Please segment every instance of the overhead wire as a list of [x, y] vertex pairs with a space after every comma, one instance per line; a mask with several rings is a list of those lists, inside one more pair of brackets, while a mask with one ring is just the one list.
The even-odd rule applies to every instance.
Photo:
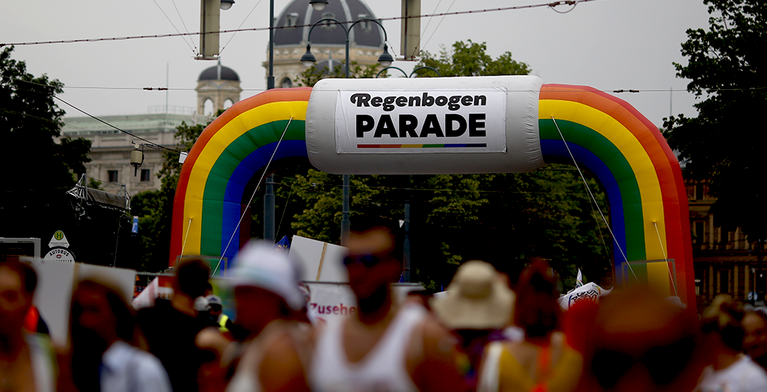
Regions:
[[91, 118], [100, 122], [118, 131], [129, 135], [134, 138], [138, 139], [145, 142], [149, 146], [176, 152], [180, 153], [182, 151], [172, 148], [166, 147], [136, 135], [128, 131], [124, 130], [109, 123], [85, 111], [61, 98], [54, 94], [53, 98], [58, 100], [67, 105]]
[[[238, 27], [239, 30], [242, 26], [247, 20], [256, 8], [261, 2], [263, 0], [259, 0], [245, 17]], [[234, 34], [232, 34], [228, 41], [225, 43], [219, 51], [219, 55], [223, 52], [234, 37], [236, 35], [236, 31]]]
[[[429, 37], [426, 41], [426, 43], [422, 45], [422, 47], [426, 47], [434, 35], [441, 25], [442, 21], [443, 22], [445, 18], [444, 15], [439, 21], [437, 25]], [[455, 0], [453, 0], [449, 7], [448, 6], [447, 11], [448, 13], [455, 3]]]
[[[156, 0], [153, 0], [156, 5], [160, 10], [174, 29], [175, 29], [177, 33], [181, 34], [181, 33], [170, 18], [165, 12]], [[182, 36], [183, 40], [192, 51], [193, 53], [197, 53], [196, 46], [193, 47], [194, 44], [192, 39], [189, 40], [193, 43], [191, 45], [187, 42], [186, 38]], [[179, 19], [180, 17], [185, 29], [188, 30], [185, 25], [183, 21], [177, 7], [176, 6], [176, 10], [179, 15]], [[175, 1], [174, 3], [174, 8], [175, 6]]]
[[[192, 36], [216, 33], [223, 34], [247, 31], [268, 31], [271, 27], [256, 27], [252, 28], [241, 28], [229, 30], [220, 30], [216, 32], [196, 32], [156, 34], [116, 37], [87, 38], [79, 39], [39, 41], [0, 43], [0, 47], [13, 45], [18, 46], [91, 42], [131, 40], [137, 39], [164, 38], [180, 36]], [[397, 16], [374, 19], [380, 22], [398, 20], [418, 18], [428, 18], [459, 15], [478, 14], [515, 10], [540, 8], [547, 7], [552, 8], [562, 5], [567, 5], [571, 3], [581, 3], [598, 1], [600, 0], [562, 0], [548, 3], [540, 3], [527, 5], [490, 8], [475, 10], [468, 10], [406, 16]], [[281, 29], [310, 27], [311, 23], [306, 25], [286, 26], [275, 26], [274, 29]], [[340, 24], [351, 24], [355, 21], [347, 21]]]

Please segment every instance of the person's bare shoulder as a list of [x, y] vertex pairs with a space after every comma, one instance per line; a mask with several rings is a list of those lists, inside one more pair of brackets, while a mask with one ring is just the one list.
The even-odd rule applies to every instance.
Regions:
[[284, 333], [277, 337], [267, 348], [260, 366], [259, 379], [263, 391], [271, 392], [294, 391], [309, 391], [305, 374], [304, 365], [292, 337], [289, 333]]
[[455, 338], [431, 316], [426, 316], [420, 327], [422, 346], [421, 361], [416, 367], [412, 378], [420, 390], [459, 391], [465, 391], [466, 387], [463, 379], [456, 365], [457, 355]]

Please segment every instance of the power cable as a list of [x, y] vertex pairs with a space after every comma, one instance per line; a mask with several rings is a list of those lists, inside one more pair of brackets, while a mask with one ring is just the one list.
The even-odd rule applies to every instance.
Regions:
[[[263, 0], [259, 0], [250, 11], [243, 20], [238, 27], [239, 30], [242, 26], [247, 20], [256, 8], [261, 2]], [[236, 34], [235, 32], [229, 39], [222, 47], [219, 51], [219, 55], [221, 54], [231, 41], [234, 37]]]
[[[166, 18], [171, 25], [177, 33], [181, 34], [179, 30], [175, 25], [170, 18], [160, 6], [157, 2], [157, 0], [154, 0], [154, 2], [158, 8]], [[192, 41], [192, 45], [190, 45], [189, 41], [188, 43], [185, 37], [183, 37], [183, 40], [192, 51], [196, 54], [196, 47], [193, 47], [193, 40], [190, 41]], [[188, 31], [183, 21], [177, 8], [176, 9], [177, 13], [179, 13], [179, 17], [180, 17], [185, 29]], [[175, 8], [175, 1], [174, 3], [173, 2]]]
[[[0, 47], [13, 45], [14, 46], [23, 46], [53, 44], [111, 41], [117, 41], [138, 39], [159, 38], [164, 38], [180, 36], [194, 36], [204, 34], [222, 34], [239, 32], [244, 31], [267, 31], [271, 27], [258, 27], [251, 28], [228, 30], [220, 30], [216, 32], [198, 32], [176, 33], [144, 35], [117, 37], [90, 38], [63, 40], [36, 41], [8, 43], [0, 43]], [[380, 22], [416, 18], [427, 18], [447, 16], [475, 14], [504, 11], [540, 8], [547, 7], [552, 8], [562, 5], [569, 5], [588, 2], [599, 1], [597, 0], [564, 0], [548, 3], [543, 3], [519, 6], [512, 6], [473, 10], [458, 11], [408, 16], [399, 16], [375, 19]], [[311, 23], [306, 25], [286, 26], [275, 26], [274, 29], [286, 29], [310, 27]], [[351, 24], [355, 21], [347, 21], [340, 24]]]
[[182, 151], [175, 149], [166, 147], [153, 142], [117, 127], [83, 110], [64, 100], [56, 95], [53, 96], [53, 97], [76, 110], [118, 131], [122, 132], [142, 141], [146, 142], [147, 145], [166, 150], [180, 153]]
[[[426, 47], [434, 35], [441, 25], [445, 18], [443, 16], [439, 21], [437, 25], [429, 37], [426, 41], [426, 43], [421, 47]], [[453, 0], [453, 1], [448, 8], [447, 7], [447, 11], [448, 13], [455, 3], [455, 0]]]

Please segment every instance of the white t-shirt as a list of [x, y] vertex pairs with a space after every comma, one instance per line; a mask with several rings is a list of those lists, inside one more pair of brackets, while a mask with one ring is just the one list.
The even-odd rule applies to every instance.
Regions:
[[716, 371], [710, 366], [704, 369], [701, 379], [695, 391], [704, 392], [762, 392], [767, 391], [767, 373], [747, 356], [742, 356], [735, 362], [726, 368]]
[[100, 384], [102, 392], [172, 392], [170, 381], [162, 364], [155, 356], [121, 341], [117, 341], [109, 347], [102, 357], [102, 366], [100, 374]]

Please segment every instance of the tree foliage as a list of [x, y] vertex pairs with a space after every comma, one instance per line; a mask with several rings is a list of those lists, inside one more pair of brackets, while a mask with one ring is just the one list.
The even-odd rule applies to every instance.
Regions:
[[65, 137], [57, 144], [63, 124], [62, 118], [65, 112], [56, 105], [54, 96], [63, 92], [63, 83], [44, 75], [36, 77], [27, 71], [25, 62], [10, 58], [14, 47], [5, 47], [0, 52], [0, 138], [6, 147], [0, 157], [0, 166], [7, 169], [2, 182], [2, 189], [7, 191], [11, 190], [36, 191], [59, 189], [67, 189], [74, 185], [73, 173], [85, 173], [84, 163], [91, 161], [87, 155], [90, 148], [90, 141], [81, 138], [75, 139]]
[[[454, 43], [449, 51], [443, 45], [438, 57], [424, 50], [421, 60], [416, 67], [425, 66], [433, 68], [439, 71], [440, 75], [444, 77], [461, 76], [528, 75], [531, 70], [526, 63], [513, 60], [511, 52], [507, 51], [494, 60], [487, 52], [486, 43], [476, 43], [469, 40], [467, 42], [459, 41]], [[429, 77], [437, 76], [427, 71], [421, 71], [418, 76]]]
[[[296, 77], [294, 81], [299, 86], [313, 86], [322, 79], [329, 78], [345, 78], [345, 67], [343, 62], [339, 62], [337, 65], [333, 65], [331, 70], [328, 66], [320, 67], [315, 64], [308, 68]], [[349, 70], [349, 78], [371, 78], [376, 76], [379, 66], [378, 64], [362, 66], [355, 61], [351, 61], [351, 67]]]
[[688, 91], [695, 93], [700, 100], [695, 105], [699, 116], [690, 118], [683, 115], [667, 118], [664, 127], [670, 146], [678, 151], [688, 178], [709, 182], [711, 192], [717, 199], [714, 208], [718, 223], [730, 230], [740, 226], [747, 235], [763, 239], [766, 235], [763, 223], [763, 214], [756, 213], [765, 202], [764, 187], [760, 178], [767, 169], [767, 164], [762, 156], [766, 138], [755, 119], [767, 105], [767, 85], [763, 76], [767, 69], [767, 53], [764, 49], [767, 44], [767, 2], [759, 0], [705, 0], [710, 16], [708, 29], [687, 29], [688, 40], [682, 44], [682, 53], [688, 60], [687, 64], [675, 64], [677, 76], [689, 79]]

